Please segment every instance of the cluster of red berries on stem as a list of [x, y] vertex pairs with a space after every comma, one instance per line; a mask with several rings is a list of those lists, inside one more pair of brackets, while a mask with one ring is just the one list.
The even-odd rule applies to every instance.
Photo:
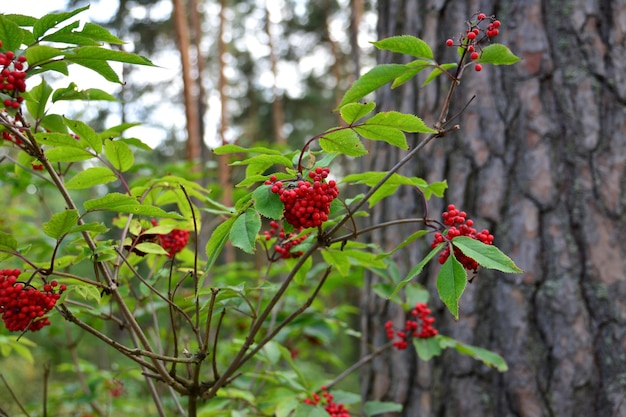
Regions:
[[51, 324], [46, 314], [53, 309], [60, 296], [67, 289], [64, 284], [59, 285], [57, 281], [52, 281], [44, 285], [42, 290], [38, 290], [31, 285], [17, 281], [21, 271], [16, 269], [14, 270], [0, 270], [0, 309], [1, 317], [9, 331], [19, 332], [28, 331], [37, 331], [46, 326]]
[[[168, 257], [173, 258], [177, 254], [181, 252], [188, 243], [190, 232], [187, 230], [175, 229], [170, 232], [166, 234], [157, 235], [158, 243], [167, 253], [168, 251]], [[151, 222], [153, 226], [157, 226], [157, 221], [153, 219]]]
[[[492, 245], [494, 237], [486, 228], [479, 232], [473, 227], [474, 223], [473, 220], [467, 218], [467, 214], [456, 209], [455, 205], [450, 204], [447, 211], [442, 214], [443, 221], [444, 225], [449, 226], [447, 233], [436, 232], [431, 247], [434, 248], [441, 244], [448, 245], [441, 253], [439, 257], [440, 264], [444, 264], [450, 254], [450, 248], [448, 243], [458, 236], [466, 236], [480, 241], [485, 244]], [[454, 247], [454, 257], [468, 270], [477, 270], [479, 265], [475, 260], [463, 254], [458, 248]]]
[[[23, 100], [22, 94], [26, 89], [26, 85], [25, 81], [26, 75], [24, 68], [26, 61], [26, 57], [22, 55], [16, 56], [14, 52], [10, 51], [0, 52], [0, 92], [8, 97], [3, 100], [4, 107], [8, 109], [18, 109]], [[3, 45], [0, 40], [0, 47]]]
[[323, 386], [321, 387], [322, 393], [321, 397], [318, 393], [313, 393], [311, 398], [306, 398], [303, 403], [314, 405], [323, 405], [326, 412], [332, 417], [350, 417], [349, 410], [341, 403], [336, 403], [334, 400], [334, 396], [328, 391], [327, 387]]
[[400, 330], [394, 330], [392, 321], [386, 322], [384, 326], [389, 340], [393, 340], [397, 337], [393, 344], [396, 349], [403, 350], [407, 348], [410, 340], [413, 338], [428, 338], [436, 336], [438, 332], [433, 326], [435, 319], [430, 316], [431, 311], [425, 303], [417, 303], [415, 307], [410, 312], [410, 318], [406, 319], [404, 329]]
[[339, 191], [334, 180], [326, 180], [330, 172], [329, 168], [325, 167], [318, 167], [307, 174], [310, 180], [300, 179], [296, 181], [285, 182], [277, 180], [276, 176], [272, 176], [264, 183], [271, 186], [270, 191], [277, 194], [284, 205], [284, 212], [285, 220], [296, 229], [317, 227], [327, 221], [331, 203], [338, 195]]
[[[472, 61], [476, 61], [479, 59], [480, 55], [476, 48], [479, 48], [479, 44], [486, 40], [490, 40], [498, 35], [501, 22], [493, 16], [488, 16], [483, 13], [477, 13], [468, 23], [468, 28], [457, 44], [453, 39], [448, 39], [445, 44], [450, 47], [455, 46], [461, 47], [466, 49]], [[474, 68], [477, 71], [481, 71], [483, 66], [479, 63], [475, 63]]]
[[296, 258], [300, 257], [303, 253], [302, 251], [292, 251], [293, 248], [304, 241], [307, 237], [307, 235], [298, 236], [299, 233], [286, 233], [277, 221], [272, 220], [270, 223], [270, 230], [264, 231], [263, 234], [266, 240], [268, 241], [275, 237], [277, 239], [274, 245], [274, 251], [279, 257], [283, 259]]

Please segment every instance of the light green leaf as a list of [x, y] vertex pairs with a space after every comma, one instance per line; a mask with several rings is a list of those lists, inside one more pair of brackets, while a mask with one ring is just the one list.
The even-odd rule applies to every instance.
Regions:
[[405, 285], [411, 281], [421, 273], [426, 264], [442, 250], [446, 246], [442, 245], [439, 245], [434, 248], [415, 266], [409, 271], [407, 275], [403, 280], [399, 282], [389, 297], [390, 299], [397, 294]]
[[113, 171], [106, 167], [92, 167], [76, 174], [76, 175], [66, 182], [66, 187], [69, 189], [80, 189], [89, 188], [95, 185], [109, 183], [118, 179], [118, 178]]
[[102, 140], [98, 134], [89, 126], [85, 123], [81, 121], [64, 118], [65, 123], [67, 127], [71, 130], [78, 136], [80, 141], [84, 141], [98, 154], [102, 152]]
[[369, 401], [364, 404], [364, 411], [367, 417], [373, 416], [385, 413], [402, 412], [403, 407], [402, 404], [390, 402], [373, 401]]
[[319, 143], [322, 149], [327, 152], [336, 152], [355, 157], [361, 156], [367, 154], [367, 151], [357, 135], [352, 129], [345, 129], [339, 130], [333, 129], [319, 139]]
[[57, 240], [69, 233], [72, 228], [76, 226], [79, 216], [77, 210], [66, 210], [62, 212], [54, 214], [48, 222], [43, 223], [42, 228], [45, 234]]
[[401, 130], [386, 126], [379, 126], [366, 124], [359, 126], [353, 128], [358, 134], [367, 139], [383, 141], [401, 149], [407, 150], [408, 146], [405, 134]]
[[326, 263], [333, 266], [340, 274], [340, 275], [344, 277], [348, 276], [351, 264], [349, 256], [345, 253], [341, 251], [327, 248], [327, 249], [321, 251], [322, 256]]
[[400, 35], [383, 39], [379, 41], [372, 42], [374, 46], [381, 50], [388, 50], [394, 52], [413, 56], [418, 58], [429, 59], [433, 59], [433, 52], [429, 45], [424, 41], [416, 37], [408, 35]]
[[413, 338], [413, 344], [420, 359], [424, 361], [428, 361], [432, 358], [441, 354], [442, 350], [436, 337], [422, 338], [416, 337], [418, 338]]
[[357, 79], [345, 94], [338, 108], [340, 108], [349, 103], [357, 102], [370, 93], [399, 77], [405, 72], [411, 70], [406, 65], [398, 64], [381, 64], [374, 67], [368, 72]]
[[207, 264], [206, 271], [210, 270], [222, 251], [227, 241], [234, 223], [237, 219], [237, 217], [233, 216], [216, 227], [211, 234], [206, 246]]
[[74, 162], [88, 160], [94, 157], [89, 151], [84, 149], [74, 147], [59, 146], [45, 150], [46, 158], [51, 162]]
[[72, 285], [68, 287], [68, 291], [74, 292], [82, 297], [85, 301], [93, 300], [99, 305], [102, 299], [100, 294], [100, 290], [96, 287], [92, 285]]
[[431, 82], [437, 77], [450, 69], [457, 67], [457, 63], [447, 63], [434, 68], [433, 69], [426, 79], [422, 84], [422, 88], [423, 87], [427, 85]]
[[134, 157], [132, 152], [127, 144], [123, 142], [111, 140], [104, 140], [104, 153], [111, 164], [119, 171], [124, 172], [132, 168], [134, 161]]
[[17, 342], [11, 343], [11, 347], [15, 352], [29, 363], [34, 365], [34, 358], [29, 348], [22, 344], [16, 341]]
[[255, 207], [258, 212], [266, 218], [278, 220], [282, 217], [284, 209], [284, 205], [277, 194], [272, 193], [270, 189], [271, 186], [265, 184], [256, 188], [253, 193], [253, 199], [255, 202]]
[[[50, 146], [58, 146], [79, 148], [81, 150], [85, 148], [85, 143], [78, 140], [67, 133], [47, 132], [39, 132], [33, 135], [39, 144]], [[61, 119], [58, 118], [53, 115], [49, 115], [43, 118], [44, 121], [49, 121], [53, 127], [59, 128], [58, 124]]]
[[99, 25], [95, 24], [91, 22], [86, 22], [83, 27], [81, 34], [90, 38], [95, 41], [104, 42], [111, 44], [121, 45], [126, 43], [116, 36], [113, 35], [110, 31], [103, 27]]
[[272, 155], [262, 154], [260, 155], [256, 155], [240, 161], [236, 161], [231, 164], [235, 166], [240, 165], [247, 165], [246, 172], [246, 177], [261, 174], [274, 165], [281, 165], [289, 167], [292, 167], [292, 160], [281, 155]]
[[51, 94], [52, 94], [52, 88], [43, 78], [40, 84], [34, 87], [26, 94], [24, 96], [26, 100], [26, 106], [30, 114], [38, 120], [44, 116], [47, 104]]
[[459, 313], [459, 300], [467, 284], [467, 275], [465, 270], [461, 263], [451, 254], [441, 268], [438, 275], [436, 284], [439, 295], [441, 299], [456, 319], [458, 319]]
[[378, 125], [376, 126], [395, 128], [406, 132], [419, 133], [437, 133], [437, 131], [427, 126], [423, 121], [423, 120], [416, 116], [411, 114], [407, 114], [394, 111], [389, 111], [387, 112], [380, 112], [365, 122], [365, 125], [369, 126]]
[[229, 237], [232, 244], [247, 253], [254, 253], [256, 238], [261, 227], [261, 221], [260, 216], [254, 209], [248, 209], [240, 215], [237, 218], [231, 228]]
[[184, 217], [176, 213], [170, 212], [166, 212], [158, 207], [140, 204], [135, 197], [130, 196], [118, 193], [110, 193], [103, 197], [85, 201], [84, 206], [85, 210], [90, 211], [108, 211], [153, 217], [171, 218], [184, 220]]
[[[386, 197], [395, 193], [399, 186], [404, 185], [420, 187], [420, 189], [427, 187], [428, 183], [424, 180], [418, 177], [407, 177], [394, 173], [386, 181], [369, 199], [369, 206], [371, 207]], [[379, 183], [388, 173], [385, 171], [368, 171], [361, 173], [348, 175], [342, 179], [342, 183], [365, 184], [371, 187]]]
[[24, 35], [22, 31], [16, 23], [6, 18], [0, 13], [0, 38], [3, 42], [2, 49], [8, 51], [13, 51], [18, 49], [21, 47]]
[[349, 103], [340, 108], [340, 114], [342, 118], [348, 125], [352, 125], [358, 120], [362, 118], [373, 111], [376, 105], [373, 101], [365, 104], [359, 103]]
[[452, 244], [463, 252], [467, 256], [475, 260], [481, 266], [488, 269], [493, 269], [508, 273], [524, 273], [509, 257], [499, 250], [496, 246], [484, 244], [484, 243], [466, 236], [459, 236], [452, 239]]
[[511, 52], [509, 48], [502, 44], [494, 43], [484, 47], [479, 57], [478, 62], [487, 64], [498, 65], [511, 65], [516, 63], [521, 59]]
[[501, 372], [506, 372], [508, 369], [506, 362], [500, 355], [492, 351], [482, 348], [463, 343], [449, 337], [438, 334], [437, 338], [442, 348], [452, 347], [460, 353], [481, 361], [488, 366], [496, 369]]
[[168, 255], [168, 253], [164, 248], [159, 245], [155, 243], [149, 242], [142, 242], [134, 246], [136, 247], [134, 248], [141, 252], [146, 253], [161, 255]]
[[260, 147], [244, 148], [240, 146], [232, 144], [227, 144], [213, 149], [213, 151], [216, 155], [220, 155], [236, 153], [256, 153], [272, 155], [281, 155], [281, 152], [277, 150], [264, 147]]
[[118, 101], [117, 98], [102, 90], [93, 88], [84, 90], [78, 90], [77, 85], [72, 82], [65, 88], [57, 88], [52, 96], [52, 102], [55, 102], [63, 100], [81, 100], [86, 101], [93, 100], [114, 101]]
[[11, 252], [17, 252], [17, 240], [12, 236], [6, 233], [0, 231], [0, 261], [10, 258], [12, 256]]
[[40, 38], [40, 37], [50, 29], [55, 27], [60, 23], [67, 20], [76, 15], [90, 8], [88, 5], [68, 12], [46, 14], [36, 21], [33, 27], [33, 34], [36, 39]]

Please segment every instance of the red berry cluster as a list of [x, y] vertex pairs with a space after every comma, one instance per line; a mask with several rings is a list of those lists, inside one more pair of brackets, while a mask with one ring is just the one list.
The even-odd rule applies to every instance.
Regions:
[[[168, 256], [172, 258], [178, 253], [182, 251], [187, 244], [189, 239], [190, 232], [186, 230], [175, 229], [167, 234], [158, 235], [158, 244], [164, 249], [168, 252]], [[158, 225], [157, 221], [153, 219], [151, 222], [153, 226]]]
[[433, 326], [435, 319], [429, 316], [432, 313], [425, 303], [417, 303], [414, 309], [410, 311], [411, 318], [407, 319], [403, 330], [394, 331], [392, 321], [385, 322], [385, 327], [388, 339], [393, 340], [395, 336], [400, 339], [393, 342], [393, 346], [399, 350], [403, 350], [407, 348], [410, 339], [414, 337], [421, 338], [428, 338], [433, 337], [439, 333]]
[[57, 301], [66, 289], [66, 285], [59, 285], [57, 281], [53, 281], [43, 286], [43, 290], [38, 290], [31, 286], [17, 281], [17, 277], [21, 274], [20, 270], [0, 270], [0, 313], [6, 327], [9, 331], [37, 331], [47, 325], [51, 324], [49, 320], [45, 315], [54, 308]]
[[[457, 46], [467, 49], [471, 60], [475, 61], [479, 59], [480, 55], [476, 49], [481, 42], [491, 39], [498, 35], [501, 22], [493, 16], [488, 16], [483, 13], [477, 13], [468, 23], [468, 28], [457, 44], [453, 39], [448, 39], [445, 44], [450, 47]], [[483, 66], [479, 63], [476, 63], [474, 67], [476, 71], [481, 71]]]
[[322, 388], [322, 393], [321, 397], [318, 393], [313, 393], [311, 398], [307, 398], [303, 401], [307, 404], [316, 405], [323, 405], [325, 410], [332, 417], [350, 417], [349, 410], [341, 403], [336, 403], [333, 396], [327, 389], [324, 385]]
[[[458, 236], [466, 236], [480, 241], [489, 245], [493, 244], [494, 237], [487, 229], [483, 229], [481, 232], [477, 232], [475, 228], [472, 227], [474, 223], [473, 220], [467, 218], [466, 212], [458, 211], [454, 205], [450, 204], [447, 211], [442, 214], [443, 221], [446, 226], [450, 226], [446, 234], [436, 232], [431, 247], [434, 248], [443, 243], [446, 243]], [[454, 249], [454, 257], [467, 269], [477, 271], [479, 264], [475, 260], [463, 254], [456, 246]], [[444, 250], [439, 257], [440, 264], [444, 264], [450, 254], [450, 248], [448, 245]]]
[[268, 241], [275, 237], [277, 238], [274, 248], [275, 252], [279, 255], [279, 257], [284, 259], [301, 257], [300, 256], [304, 253], [300, 251], [296, 251], [292, 252], [292, 248], [304, 241], [307, 237], [307, 235], [303, 235], [298, 238], [298, 233], [291, 233], [287, 234], [281, 226], [277, 222], [272, 220], [270, 223], [270, 230], [263, 232], [264, 238]]
[[5, 108], [18, 109], [24, 98], [20, 94], [26, 91], [26, 82], [25, 84], [26, 73], [23, 68], [26, 62], [26, 57], [22, 55], [17, 56], [11, 50], [4, 53], [0, 52], [0, 92], [9, 96], [9, 98], [4, 99], [3, 103]]
[[311, 181], [302, 179], [296, 182], [292, 181], [286, 184], [277, 180], [276, 176], [271, 176], [266, 184], [271, 186], [271, 191], [279, 196], [284, 205], [284, 214], [286, 221], [296, 229], [316, 227], [327, 221], [331, 203], [337, 196], [339, 192], [337, 188], [334, 180], [325, 181], [329, 174], [330, 170], [326, 167], [318, 167], [314, 170], [309, 172], [308, 176]]

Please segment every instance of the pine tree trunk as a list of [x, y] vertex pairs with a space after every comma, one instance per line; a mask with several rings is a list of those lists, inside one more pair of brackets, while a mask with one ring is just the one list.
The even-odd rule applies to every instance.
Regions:
[[[448, 179], [449, 187], [445, 202], [431, 200], [429, 216], [436, 217], [446, 203], [454, 203], [496, 236], [495, 244], [511, 256], [526, 273], [511, 275], [482, 271], [461, 299], [461, 319], [456, 323], [437, 298], [434, 283], [437, 264], [419, 278], [432, 293], [431, 306], [438, 311], [437, 325], [442, 333], [497, 352], [506, 359], [510, 371], [501, 373], [451, 351], [428, 363], [420, 362], [409, 350], [379, 358], [363, 374], [363, 393], [367, 398], [403, 402], [405, 416], [559, 416], [626, 416], [626, 191], [626, 1], [618, 0], [582, 1], [527, 0], [447, 2], [436, 0], [390, 0], [379, 2], [379, 37], [411, 33], [436, 46], [435, 55], [453, 62], [456, 52], [444, 45], [446, 38], [458, 38], [466, 19], [478, 11], [495, 14], [503, 23], [498, 41], [507, 44], [523, 61], [512, 67], [491, 67], [465, 76], [451, 114], [461, 109], [475, 93], [477, 97], [458, 120], [462, 129], [433, 143], [402, 174], [422, 176], [430, 181]], [[419, 90], [420, 80], [393, 91], [386, 91], [377, 98], [378, 109], [396, 109], [417, 114], [431, 124], [435, 119], [446, 81], [442, 76], [438, 83]], [[378, 346], [386, 341], [383, 325], [387, 319], [404, 314], [369, 291], [363, 294], [363, 329], [369, 343]], [[399, 217], [423, 215], [423, 207], [418, 195], [406, 188], [393, 197], [370, 220], [375, 223]], [[369, 169], [385, 170], [398, 158], [398, 152], [377, 144]], [[426, 249], [414, 245], [397, 259], [406, 270], [420, 260]], [[402, 240], [402, 229], [372, 237], [388, 249]], [[379, 62], [391, 62], [392, 56], [380, 53]], [[370, 288], [377, 278], [371, 275], [365, 288]]]

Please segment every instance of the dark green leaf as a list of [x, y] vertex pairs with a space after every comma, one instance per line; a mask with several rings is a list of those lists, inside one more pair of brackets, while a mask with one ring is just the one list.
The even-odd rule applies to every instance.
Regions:
[[90, 211], [110, 211], [119, 213], [123, 213], [155, 217], [173, 218], [182, 220], [185, 218], [178, 214], [170, 212], [166, 212], [158, 207], [140, 204], [135, 197], [130, 196], [118, 193], [110, 193], [103, 197], [85, 201], [84, 206], [85, 210]]
[[114, 172], [105, 167], [92, 167], [80, 172], [66, 182], [66, 187], [69, 189], [81, 189], [93, 187], [94, 185], [110, 183], [118, 179]]
[[21, 47], [24, 35], [22, 31], [16, 23], [8, 19], [0, 13], [0, 38], [3, 44], [1, 49], [8, 51], [13, 51], [17, 50]]
[[488, 245], [466, 236], [459, 236], [452, 239], [452, 244], [463, 252], [467, 256], [473, 259], [483, 267], [489, 269], [493, 269], [508, 273], [522, 273], [523, 271], [506, 255], [493, 245]]
[[336, 152], [355, 157], [361, 156], [367, 154], [367, 151], [356, 133], [350, 129], [345, 129], [339, 130], [333, 129], [319, 139], [319, 143], [322, 149], [327, 152]]
[[29, 47], [24, 51], [29, 67], [32, 68], [38, 66], [44, 63], [48, 62], [52, 59], [63, 55], [63, 53], [60, 49], [49, 46], [36, 44]]
[[206, 246], [207, 264], [206, 271], [210, 271], [220, 254], [227, 241], [234, 223], [237, 219], [237, 217], [233, 216], [216, 227], [212, 232]]
[[283, 216], [284, 205], [277, 194], [271, 192], [270, 185], [265, 185], [265, 184], [256, 188], [252, 195], [255, 202], [255, 208], [260, 214], [267, 218], [278, 220]]
[[83, 35], [80, 31], [74, 31], [80, 26], [80, 22], [75, 21], [62, 28], [55, 32], [45, 36], [40, 40], [43, 41], [61, 43], [65, 43], [80, 46], [100, 46], [99, 42], [95, 41], [88, 36]]
[[509, 48], [504, 45], [498, 43], [494, 43], [485, 47], [482, 51], [479, 57], [478, 62], [487, 64], [498, 65], [511, 65], [516, 63], [521, 59], [511, 52]]
[[433, 53], [429, 45], [422, 40], [416, 37], [408, 35], [400, 35], [383, 39], [379, 41], [372, 42], [374, 46], [381, 50], [387, 50], [398, 53], [414, 56], [418, 58], [429, 59], [433, 59]]
[[27, 94], [23, 94], [26, 100], [26, 106], [30, 114], [37, 120], [41, 119], [44, 115], [48, 101], [52, 92], [52, 88], [43, 78], [40, 84], [34, 87]]
[[66, 210], [62, 212], [54, 214], [49, 221], [43, 223], [42, 228], [45, 234], [57, 240], [69, 233], [72, 228], [76, 226], [79, 216], [77, 210]]
[[134, 157], [132, 152], [127, 144], [123, 142], [111, 140], [104, 140], [104, 152], [108, 160], [113, 166], [115, 168], [121, 172], [124, 172], [132, 168], [134, 161]]
[[88, 58], [73, 57], [71, 58], [66, 57], [66, 61], [79, 65], [92, 70], [100, 75], [108, 81], [115, 83], [122, 84], [122, 82], [117, 74], [110, 65], [106, 61]]
[[256, 175], [261, 174], [274, 165], [280, 165], [290, 167], [292, 167], [292, 160], [281, 155], [272, 155], [262, 154], [260, 155], [256, 155], [240, 161], [233, 162], [232, 165], [247, 165], [246, 172], [246, 176]]
[[121, 45], [126, 43], [116, 36], [113, 35], [110, 31], [103, 27], [99, 25], [90, 22], [86, 22], [83, 27], [81, 34], [90, 38], [96, 41], [106, 42], [112, 44]]
[[[459, 300], [467, 284], [467, 275], [463, 265], [451, 254], [442, 266], [437, 277], [436, 286], [441, 299], [456, 319], [458, 319], [459, 313]], [[444, 246], [443, 244], [438, 246]]]
[[398, 64], [381, 64], [376, 66], [356, 80], [345, 94], [338, 108], [340, 108], [349, 103], [357, 102], [370, 93], [399, 77], [405, 72], [411, 70], [406, 65]]
[[261, 219], [259, 214], [253, 209], [248, 209], [237, 217], [230, 231], [229, 238], [233, 246], [237, 247], [247, 253], [254, 253], [256, 238], [261, 227]]

